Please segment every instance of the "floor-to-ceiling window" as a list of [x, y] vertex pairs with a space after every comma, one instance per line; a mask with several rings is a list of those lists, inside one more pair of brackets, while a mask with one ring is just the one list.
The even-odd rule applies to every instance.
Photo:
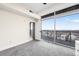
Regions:
[[53, 29], [54, 31], [54, 20], [50, 19], [44, 19], [42, 22], [42, 38], [47, 41], [50, 42], [48, 41], [53, 41], [54, 36], [53, 32], [54, 33]]
[[[56, 20], [56, 35], [55, 33], [56, 37], [56, 41], [55, 39], [56, 43], [58, 43], [69, 46], [74, 47], [75, 47], [75, 40], [79, 39], [79, 14], [72, 14], [70, 15], [63, 16], [61, 17], [55, 18]], [[42, 21], [42, 28], [43, 32], [42, 30], [43, 35], [43, 39], [47, 40], [51, 42], [53, 42], [54, 38], [53, 39], [54, 35], [54, 20], [55, 19], [51, 18], [50, 19]], [[44, 39], [44, 37], [45, 37], [45, 38]]]
[[62, 17], [56, 18], [56, 30], [57, 30], [56, 34], [57, 38], [56, 37], [56, 42], [59, 43], [70, 46], [74, 47], [75, 45], [75, 40], [78, 39], [79, 39], [79, 14], [74, 14], [65, 16]]

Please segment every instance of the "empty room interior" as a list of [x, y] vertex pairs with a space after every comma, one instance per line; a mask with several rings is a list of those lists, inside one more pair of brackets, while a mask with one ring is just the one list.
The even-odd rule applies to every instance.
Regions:
[[0, 3], [0, 56], [79, 56], [79, 3]]

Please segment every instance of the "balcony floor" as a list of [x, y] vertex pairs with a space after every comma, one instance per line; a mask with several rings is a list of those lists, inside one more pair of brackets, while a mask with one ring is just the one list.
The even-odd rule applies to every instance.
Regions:
[[74, 56], [75, 55], [75, 51], [76, 50], [72, 49], [58, 45], [54, 44], [48, 43], [42, 40], [40, 41], [33, 41], [35, 40], [31, 41], [27, 43], [14, 47], [0, 52], [0, 56]]

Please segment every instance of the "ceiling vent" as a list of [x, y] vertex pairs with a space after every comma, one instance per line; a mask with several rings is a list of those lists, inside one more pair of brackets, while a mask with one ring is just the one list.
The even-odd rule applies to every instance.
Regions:
[[43, 5], [46, 5], [48, 3], [43, 3]]
[[33, 13], [32, 9], [31, 11], [30, 9], [29, 12]]

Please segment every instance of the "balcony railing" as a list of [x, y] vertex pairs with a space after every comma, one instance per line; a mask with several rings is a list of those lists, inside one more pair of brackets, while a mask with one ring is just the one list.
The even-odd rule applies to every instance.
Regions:
[[[75, 47], [75, 40], [79, 40], [79, 31], [77, 30], [56, 30], [56, 37], [55, 42], [58, 43], [65, 45], [72, 46], [70, 47]], [[45, 41], [52, 42], [53, 44], [54, 40], [54, 31], [52, 30], [42, 30], [42, 39], [47, 40]]]

